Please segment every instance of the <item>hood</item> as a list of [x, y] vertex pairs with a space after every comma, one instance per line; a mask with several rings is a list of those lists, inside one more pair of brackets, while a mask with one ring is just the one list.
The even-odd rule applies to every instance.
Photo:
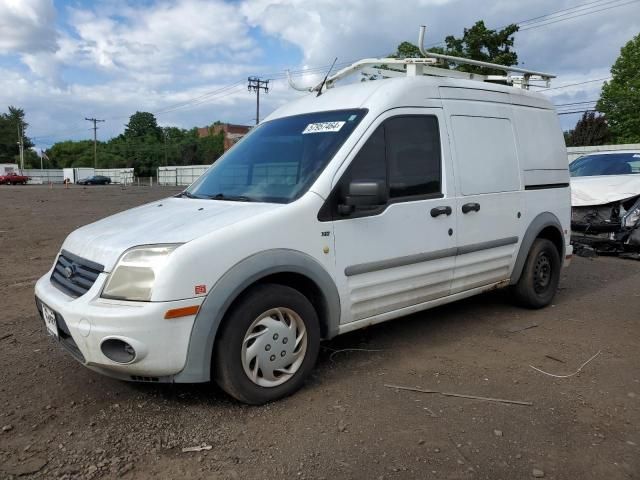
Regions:
[[613, 202], [624, 200], [635, 196], [640, 195], [640, 174], [633, 174], [629, 175], [614, 175], [579, 177], [573, 177], [570, 179], [571, 185], [572, 207], [602, 205]]
[[178, 243], [184, 243], [223, 228], [284, 206], [280, 204], [241, 202], [179, 198], [168, 198], [119, 213], [80, 228], [71, 233], [65, 241], [62, 248], [76, 255], [103, 265], [106, 271], [110, 271], [121, 254], [129, 248], [140, 245]]

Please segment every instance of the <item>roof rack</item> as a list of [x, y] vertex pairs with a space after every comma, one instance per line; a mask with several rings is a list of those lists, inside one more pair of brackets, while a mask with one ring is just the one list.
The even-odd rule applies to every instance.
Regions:
[[[459, 57], [429, 52], [424, 48], [425, 26], [420, 26], [418, 47], [424, 58], [371, 58], [360, 60], [328, 77], [325, 82], [311, 87], [302, 87], [294, 83], [288, 70], [287, 75], [289, 84], [294, 90], [312, 92], [333, 87], [336, 81], [358, 72], [383, 78], [389, 78], [401, 76], [416, 76], [423, 75], [467, 79], [486, 82], [502, 82], [523, 89], [528, 89], [533, 80], [542, 81], [547, 88], [550, 86], [550, 81], [556, 75], [521, 68], [513, 66], [508, 66]], [[489, 68], [502, 71], [505, 75], [484, 75], [453, 70], [438, 65], [443, 62], [448, 62]]]

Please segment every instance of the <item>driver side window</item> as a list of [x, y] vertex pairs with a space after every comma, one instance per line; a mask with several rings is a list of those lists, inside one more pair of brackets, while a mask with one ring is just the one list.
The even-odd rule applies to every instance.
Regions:
[[[441, 150], [438, 118], [432, 115], [404, 115], [386, 119], [371, 135], [354, 158], [325, 206], [319, 214], [319, 220], [338, 219], [376, 215], [382, 212], [391, 203], [417, 200], [441, 196]], [[381, 205], [366, 205], [353, 209], [349, 213], [341, 212], [338, 206], [345, 201], [350, 189], [350, 185], [355, 182], [359, 184], [373, 182], [381, 184], [386, 202]]]
[[387, 185], [387, 169], [385, 155], [385, 132], [384, 125], [380, 125], [362, 147], [343, 176], [340, 182], [340, 189], [343, 195], [347, 193], [350, 182], [355, 181], [375, 181]]

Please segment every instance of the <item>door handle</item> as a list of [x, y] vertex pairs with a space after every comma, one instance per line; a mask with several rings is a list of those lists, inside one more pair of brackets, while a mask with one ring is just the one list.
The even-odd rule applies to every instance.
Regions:
[[480, 204], [478, 203], [467, 203], [462, 206], [462, 213], [466, 214], [472, 211], [476, 212], [480, 211]]
[[431, 209], [430, 213], [433, 218], [435, 218], [443, 214], [448, 216], [452, 214], [452, 210], [450, 206], [438, 206], [440, 207], [435, 207]]

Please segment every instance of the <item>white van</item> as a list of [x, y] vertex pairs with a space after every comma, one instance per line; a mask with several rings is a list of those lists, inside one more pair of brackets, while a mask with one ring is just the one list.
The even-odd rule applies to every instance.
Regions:
[[35, 286], [37, 305], [49, 332], [83, 364], [96, 371], [125, 380], [156, 382], [217, 382], [225, 391], [245, 403], [260, 404], [297, 391], [314, 366], [321, 340], [500, 287], [511, 286], [518, 301], [533, 309], [549, 305], [555, 293], [562, 265], [570, 259], [570, 196], [565, 144], [554, 108], [544, 97], [521, 88], [435, 75], [425, 59], [404, 60], [376, 59], [404, 70], [403, 76], [327, 89], [344, 71], [315, 88], [313, 93], [274, 112], [180, 195], [123, 212], [73, 231], [66, 239], [52, 269]]

